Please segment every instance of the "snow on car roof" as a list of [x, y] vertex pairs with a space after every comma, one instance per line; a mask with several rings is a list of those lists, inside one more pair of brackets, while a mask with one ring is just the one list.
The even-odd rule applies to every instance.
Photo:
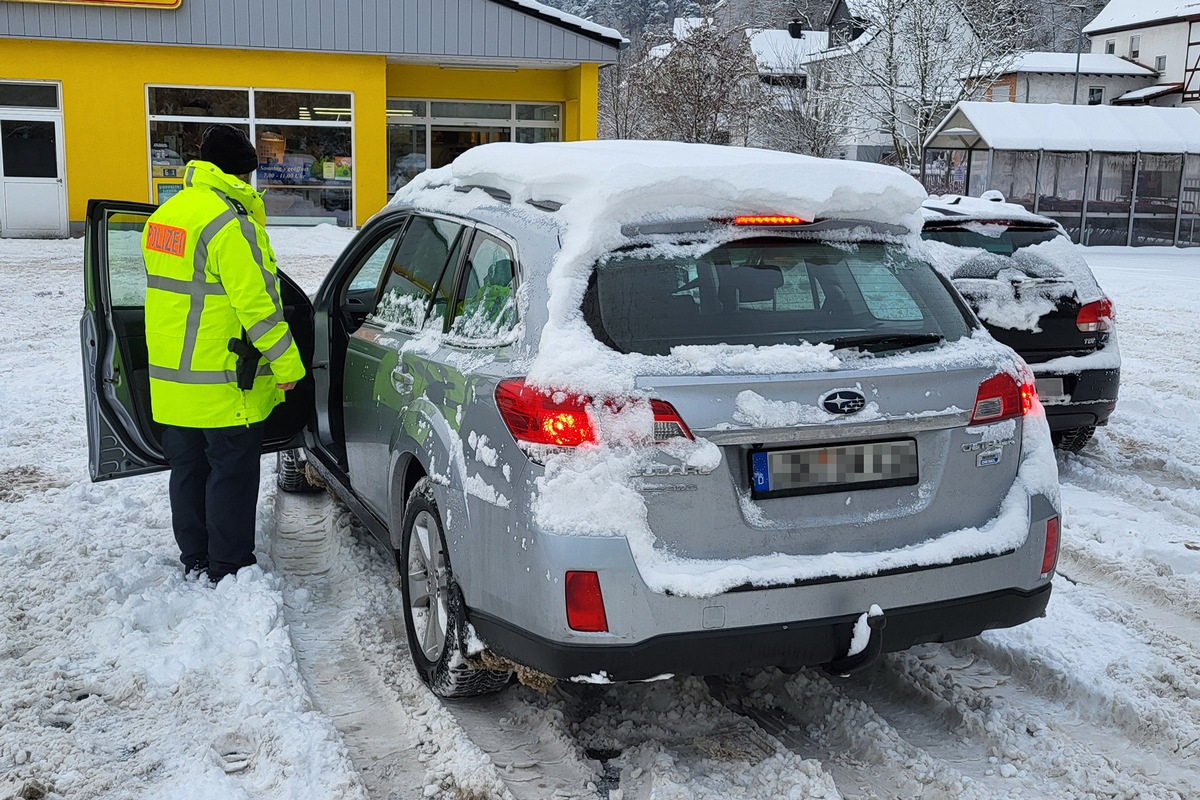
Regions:
[[1155, 22], [1181, 19], [1186, 15], [1200, 14], [1200, 0], [1111, 0], [1097, 16], [1083, 28], [1083, 33], [1090, 34], [1119, 30]]
[[571, 225], [758, 214], [790, 214], [806, 220], [839, 218], [901, 225], [919, 231], [918, 209], [926, 193], [917, 180], [897, 169], [874, 164], [820, 159], [775, 151], [714, 145], [643, 141], [592, 141], [536, 144], [495, 143], [473, 148], [457, 158], [449, 169], [454, 185], [490, 187], [507, 193], [514, 202], [539, 201], [561, 204], [561, 214]]
[[993, 221], [997, 220], [1029, 223], [1051, 227], [1057, 227], [1058, 223], [1052, 219], [1032, 213], [1020, 204], [1006, 202], [1001, 198], [995, 200], [948, 194], [931, 197], [922, 204], [922, 215], [925, 220]]

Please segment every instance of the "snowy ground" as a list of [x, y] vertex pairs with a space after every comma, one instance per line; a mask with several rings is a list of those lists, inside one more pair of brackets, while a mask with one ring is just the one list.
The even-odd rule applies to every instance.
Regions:
[[[516, 686], [493, 698], [444, 706], [421, 687], [409, 663], [390, 564], [324, 496], [278, 496], [265, 460], [260, 519], [260, 568], [211, 590], [180, 580], [163, 475], [93, 485], [88, 481], [77, 322], [82, 304], [82, 242], [0, 242], [0, 620], [0, 800], [44, 786], [53, 798], [552, 798], [981, 798], [1200, 798], [1200, 346], [1193, 313], [1200, 304], [1200, 252], [1092, 248], [1086, 254], [1116, 305], [1125, 359], [1121, 401], [1111, 423], [1081, 455], [1059, 457], [1065, 508], [1064, 552], [1047, 617], [1019, 628], [891, 656], [862, 676], [838, 681], [812, 670], [789, 676], [771, 670], [713, 679], [536, 692]], [[311, 291], [350, 234], [324, 228], [274, 233], [282, 267]]]

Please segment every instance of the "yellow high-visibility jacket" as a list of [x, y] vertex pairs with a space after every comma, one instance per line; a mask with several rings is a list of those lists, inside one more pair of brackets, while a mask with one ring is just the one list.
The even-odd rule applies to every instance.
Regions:
[[[145, 316], [153, 419], [163, 424], [195, 428], [217, 428], [251, 424], [265, 419], [285, 395], [275, 384], [296, 381], [305, 376], [305, 367], [283, 316], [275, 259], [265, 228], [265, 211], [261, 195], [250, 186], [205, 161], [192, 161], [186, 167], [185, 188], [167, 201], [149, 218], [142, 241], [147, 277]], [[252, 390], [238, 389], [235, 368], [237, 356], [229, 350], [229, 339], [244, 336], [263, 354]]]

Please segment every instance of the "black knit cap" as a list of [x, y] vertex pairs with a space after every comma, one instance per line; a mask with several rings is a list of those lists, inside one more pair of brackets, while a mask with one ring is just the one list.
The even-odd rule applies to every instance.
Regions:
[[201, 159], [212, 163], [225, 173], [236, 176], [248, 174], [257, 169], [259, 161], [255, 148], [245, 134], [230, 125], [216, 124], [206, 130], [201, 148]]

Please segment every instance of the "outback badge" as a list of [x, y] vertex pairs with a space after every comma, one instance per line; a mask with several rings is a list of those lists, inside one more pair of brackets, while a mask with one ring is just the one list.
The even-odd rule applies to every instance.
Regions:
[[827, 393], [820, 398], [820, 404], [828, 413], [846, 415], [856, 413], [862, 410], [866, 404], [865, 396], [860, 391], [849, 389], [840, 389]]

